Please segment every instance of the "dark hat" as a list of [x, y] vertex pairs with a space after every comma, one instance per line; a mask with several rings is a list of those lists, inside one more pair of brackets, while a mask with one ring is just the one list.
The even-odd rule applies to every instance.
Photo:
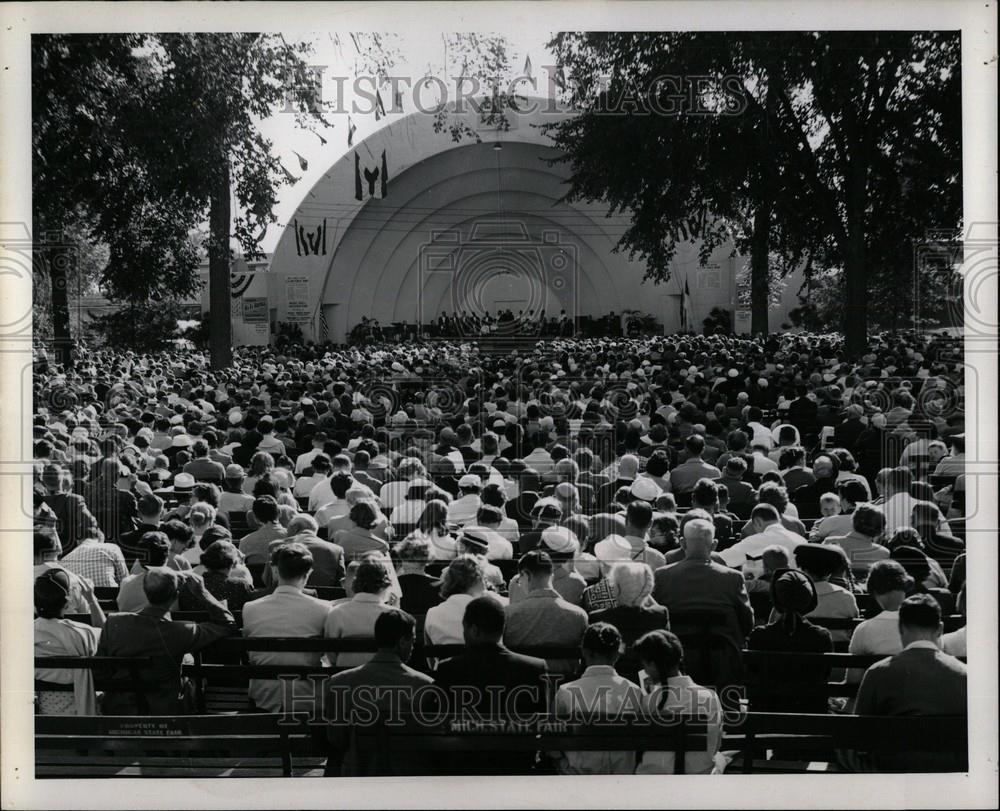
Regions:
[[797, 565], [815, 577], [820, 579], [828, 577], [847, 568], [848, 564], [847, 556], [840, 546], [815, 543], [805, 543], [796, 547], [794, 552]]
[[478, 528], [465, 528], [460, 537], [463, 544], [476, 550], [485, 553], [488, 549], [489, 545], [485, 534], [485, 530]]
[[66, 571], [60, 568], [49, 568], [36, 578], [33, 593], [35, 605], [56, 607], [65, 603], [71, 588], [71, 583], [69, 575]]
[[778, 612], [804, 615], [814, 611], [818, 604], [818, 596], [812, 579], [806, 573], [792, 569], [778, 569], [772, 576], [770, 593], [773, 606]]

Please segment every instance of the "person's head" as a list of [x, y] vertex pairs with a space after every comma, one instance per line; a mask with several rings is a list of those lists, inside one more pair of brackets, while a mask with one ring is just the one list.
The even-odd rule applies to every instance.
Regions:
[[349, 512], [349, 518], [355, 525], [364, 530], [370, 530], [374, 528], [379, 517], [379, 512], [374, 502], [367, 500], [362, 500], [352, 506]]
[[522, 583], [526, 586], [528, 591], [534, 591], [540, 589], [551, 587], [554, 565], [551, 557], [547, 552], [539, 550], [532, 550], [522, 556], [518, 561], [518, 570]]
[[444, 571], [441, 578], [440, 593], [443, 600], [455, 594], [470, 594], [476, 597], [485, 591], [485, 570], [482, 560], [476, 556], [468, 554], [462, 554], [453, 559]]
[[355, 483], [355, 481], [348, 471], [338, 470], [329, 478], [330, 487], [334, 495], [338, 499], [345, 499], [347, 492]]
[[402, 662], [409, 661], [415, 639], [416, 620], [412, 615], [400, 609], [390, 608], [381, 612], [374, 623], [374, 635], [376, 644], [380, 652], [396, 654]]
[[841, 502], [841, 507], [844, 512], [853, 512], [858, 505], [868, 501], [868, 494], [863, 483], [854, 479], [849, 479], [838, 484], [838, 490]]
[[835, 576], [846, 576], [849, 565], [846, 554], [840, 546], [814, 543], [805, 543], [795, 548], [794, 555], [798, 567], [816, 581], [826, 581]]
[[254, 499], [252, 506], [252, 512], [256, 519], [263, 525], [274, 523], [278, 521], [279, 513], [279, 507], [276, 499], [273, 496], [267, 495]]
[[648, 602], [653, 590], [653, 574], [651, 568], [643, 562], [635, 561], [623, 561], [613, 565], [608, 575], [609, 584], [616, 597], [617, 604], [621, 606], [643, 606]]
[[655, 517], [650, 525], [648, 536], [648, 541], [651, 546], [662, 552], [670, 551], [679, 547], [678, 536], [680, 529], [680, 524], [676, 515], [672, 513], [667, 513]]
[[912, 473], [908, 467], [900, 467], [892, 468], [885, 480], [885, 496], [890, 497], [899, 494], [909, 494], [913, 479]]
[[382, 559], [374, 558], [363, 558], [359, 561], [354, 561], [358, 564], [353, 574], [351, 585], [352, 594], [363, 594], [383, 595], [393, 583], [386, 564]]
[[651, 505], [647, 502], [638, 500], [632, 502], [627, 506], [625, 515], [626, 521], [626, 530], [627, 534], [641, 537], [645, 537], [653, 518], [653, 513]]
[[36, 578], [34, 585], [34, 605], [39, 617], [53, 619], [62, 617], [68, 604], [71, 585], [69, 574], [61, 568], [49, 568]]
[[206, 529], [214, 523], [216, 516], [216, 509], [211, 505], [206, 502], [197, 502], [192, 505], [187, 517], [187, 521], [195, 534], [200, 536]]
[[533, 522], [534, 528], [538, 529], [558, 524], [563, 518], [562, 508], [560, 504], [556, 499], [550, 498], [543, 498], [538, 500], [531, 510], [531, 517]]
[[240, 562], [240, 556], [234, 544], [226, 540], [217, 540], [212, 543], [201, 554], [200, 562], [207, 570], [227, 574]]
[[137, 500], [137, 510], [141, 523], [154, 526], [159, 525], [162, 516], [164, 505], [163, 499], [152, 493], [148, 493]]
[[506, 617], [503, 605], [497, 600], [489, 596], [478, 596], [467, 604], [463, 617], [463, 634], [466, 645], [496, 645], [500, 643], [505, 627]]
[[708, 560], [716, 544], [714, 523], [704, 518], [694, 518], [685, 522], [682, 526], [682, 536], [681, 545], [686, 559]]
[[646, 633], [637, 640], [633, 649], [641, 664], [642, 668], [653, 682], [663, 684], [667, 679], [682, 674], [684, 664], [684, 648], [678, 637], [670, 631], [658, 630]]
[[724, 470], [726, 477], [735, 480], [741, 480], [747, 470], [747, 463], [742, 457], [734, 456], [727, 460]]
[[883, 610], [892, 611], [897, 610], [913, 587], [914, 582], [900, 563], [891, 559], [874, 561], [868, 573], [866, 583], [867, 592], [873, 596]]
[[780, 523], [780, 515], [776, 507], [771, 504], [765, 503], [760, 503], [753, 508], [750, 518], [754, 533], [761, 533], [765, 531], [767, 527], [776, 524]]
[[427, 502], [419, 518], [417, 527], [422, 533], [443, 535], [447, 533], [448, 506], [443, 500], [435, 498]]
[[882, 536], [885, 530], [885, 515], [882, 509], [875, 505], [863, 503], [858, 505], [852, 515], [852, 527], [855, 532], [873, 540]]
[[929, 641], [938, 646], [943, 627], [940, 604], [930, 594], [914, 594], [904, 600], [899, 608], [899, 628], [901, 640], [904, 648], [913, 642], [922, 641]]
[[778, 570], [790, 568], [790, 563], [789, 552], [787, 548], [778, 544], [773, 544], [764, 548], [761, 555], [764, 573], [764, 575], [770, 578]]
[[541, 534], [538, 550], [544, 552], [550, 556], [554, 565], [567, 564], [575, 558], [580, 552], [580, 542], [572, 530], [565, 526], [546, 527]]
[[839, 495], [828, 492], [821, 495], [819, 502], [821, 517], [831, 517], [840, 514], [841, 510], [841, 501]]
[[965, 438], [963, 433], [959, 435], [954, 435], [950, 438], [949, 443], [950, 451], [953, 456], [957, 456], [964, 455], [965, 449]]
[[623, 640], [621, 634], [615, 626], [605, 622], [599, 622], [588, 625], [584, 633], [581, 644], [583, 658], [586, 666], [613, 666], [617, 660], [623, 645]]
[[815, 610], [819, 601], [814, 583], [807, 573], [793, 569], [777, 570], [772, 576], [770, 592], [772, 605], [781, 618], [782, 626], [788, 634], [794, 633], [801, 617]]
[[301, 589], [305, 584], [311, 574], [314, 560], [312, 555], [305, 545], [297, 542], [287, 542], [280, 545], [272, 552], [271, 559], [272, 572], [276, 575], [278, 584], [284, 586], [290, 586]]
[[297, 513], [289, 522], [286, 532], [286, 537], [293, 538], [298, 535], [316, 535], [318, 531], [318, 524], [315, 518], [307, 513]]
[[430, 539], [418, 532], [413, 532], [404, 538], [395, 548], [395, 553], [401, 563], [404, 570], [410, 572], [423, 572], [430, 557], [431, 547]]
[[933, 501], [919, 501], [914, 504], [911, 514], [911, 524], [925, 542], [930, 543], [937, 533], [943, 519], [940, 509]]
[[685, 447], [688, 453], [692, 457], [700, 457], [704, 451], [705, 447], [705, 439], [699, 434], [692, 434], [685, 440]]
[[177, 519], [172, 519], [165, 522], [160, 525], [160, 530], [165, 533], [170, 542], [170, 550], [172, 554], [180, 554], [191, 547], [194, 536], [192, 529], [185, 523]]
[[169, 568], [155, 568], [148, 571], [143, 581], [143, 590], [149, 604], [154, 607], [169, 609], [176, 600], [181, 581], [181, 575]]
[[758, 492], [758, 498], [759, 504], [768, 504], [775, 507], [779, 515], [783, 515], [787, 509], [788, 505], [788, 496], [787, 489], [782, 485], [775, 483], [768, 482], [762, 484]]
[[702, 478], [697, 481], [692, 491], [692, 506], [701, 508], [711, 512], [717, 509], [719, 500], [718, 485], [710, 479], [706, 478]]
[[483, 504], [478, 509], [476, 515], [476, 522], [478, 525], [495, 531], [501, 525], [503, 518], [503, 513], [499, 508], [492, 506]]
[[168, 560], [171, 547], [171, 541], [165, 533], [160, 531], [151, 531], [143, 534], [139, 540], [137, 547], [138, 551], [137, 558], [142, 565], [150, 567], [157, 567], [165, 565]]

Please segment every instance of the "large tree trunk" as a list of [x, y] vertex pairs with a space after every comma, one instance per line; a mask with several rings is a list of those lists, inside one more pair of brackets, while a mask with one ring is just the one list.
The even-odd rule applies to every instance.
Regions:
[[209, 338], [211, 365], [213, 369], [222, 369], [230, 366], [232, 361], [231, 279], [230, 274], [230, 169], [228, 156], [224, 156], [210, 197], [209, 274], [209, 301], [210, 313]]
[[845, 252], [845, 298], [843, 331], [845, 336], [845, 348], [850, 357], [857, 358], [864, 354], [867, 348], [868, 290], [866, 251], [864, 235], [860, 228], [849, 233], [847, 250]]
[[73, 364], [73, 341], [70, 322], [69, 299], [70, 267], [73, 259], [72, 252], [68, 247], [60, 244], [60, 240], [50, 240], [36, 231], [36, 239], [33, 246], [35, 268], [46, 268], [49, 275], [51, 287], [51, 312], [55, 360], [69, 369]]
[[768, 314], [769, 306], [769, 242], [771, 211], [771, 202], [766, 194], [761, 200], [754, 214], [754, 229], [751, 253], [751, 333], [756, 334], [767, 334], [769, 330]]

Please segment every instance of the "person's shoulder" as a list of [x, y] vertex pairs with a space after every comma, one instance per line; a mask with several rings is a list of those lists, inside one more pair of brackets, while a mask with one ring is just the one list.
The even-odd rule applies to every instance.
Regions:
[[547, 664], [545, 660], [540, 658], [519, 653], [504, 649], [501, 655], [508, 663], [526, 671], [541, 673], [547, 672]]

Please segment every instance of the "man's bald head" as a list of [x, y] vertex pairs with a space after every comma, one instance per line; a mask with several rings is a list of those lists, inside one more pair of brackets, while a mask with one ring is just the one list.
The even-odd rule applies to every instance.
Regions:
[[715, 546], [715, 528], [713, 523], [707, 520], [696, 518], [685, 523], [682, 538], [682, 545], [686, 558], [708, 559]]

